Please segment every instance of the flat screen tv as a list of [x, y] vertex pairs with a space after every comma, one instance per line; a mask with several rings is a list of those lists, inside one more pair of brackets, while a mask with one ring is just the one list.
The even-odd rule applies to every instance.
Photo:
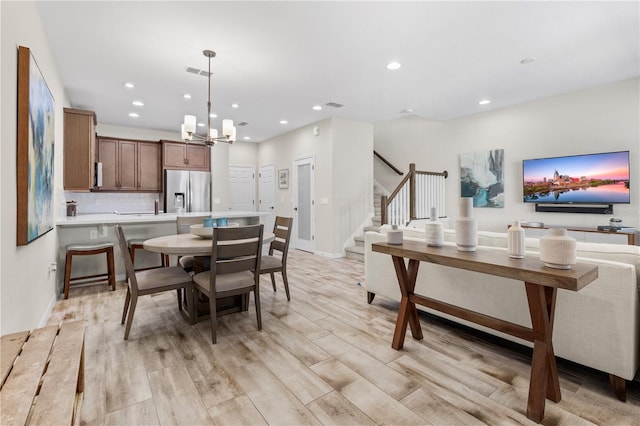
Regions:
[[523, 160], [523, 195], [525, 203], [533, 203], [546, 204], [550, 203], [565, 204], [630, 204], [630, 180], [629, 151], [615, 152], [534, 159]]

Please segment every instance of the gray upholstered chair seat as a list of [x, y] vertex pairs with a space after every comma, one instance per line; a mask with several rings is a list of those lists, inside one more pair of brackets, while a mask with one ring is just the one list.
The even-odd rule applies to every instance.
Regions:
[[184, 283], [185, 281], [189, 281], [190, 275], [180, 267], [167, 267], [163, 268], [150, 269], [136, 272], [137, 283], [139, 291], [143, 292], [147, 290], [154, 289], [158, 291], [162, 291], [162, 288], [166, 286], [169, 289], [174, 289], [176, 284]]
[[274, 256], [263, 256], [261, 260], [261, 273], [266, 273], [273, 269], [279, 271], [282, 267], [282, 258]]
[[[235, 273], [218, 275], [216, 281], [216, 293], [222, 293], [253, 285], [254, 281], [254, 274], [249, 271], [243, 271]], [[210, 271], [205, 271], [193, 276], [193, 279], [196, 284], [200, 286], [208, 289], [210, 281]]]

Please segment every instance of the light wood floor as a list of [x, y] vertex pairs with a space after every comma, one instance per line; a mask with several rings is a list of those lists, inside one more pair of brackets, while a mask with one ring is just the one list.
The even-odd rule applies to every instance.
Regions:
[[[211, 346], [208, 320], [191, 327], [178, 313], [175, 293], [140, 298], [129, 341], [123, 341], [124, 327], [119, 323], [125, 294], [123, 282], [112, 293], [105, 284], [71, 290], [70, 300], [57, 302], [50, 323], [81, 320], [86, 324], [85, 396], [80, 409], [80, 424], [148, 425], [165, 424], [293, 425], [334, 424], [376, 425], [532, 424], [525, 415], [529, 376], [530, 351], [426, 316], [421, 316], [425, 340], [415, 341], [408, 335], [402, 352], [390, 348], [398, 304], [378, 296], [371, 306], [366, 303], [366, 289], [360, 285], [364, 276], [364, 264], [346, 259], [329, 259], [292, 250], [288, 264], [292, 302], [287, 302], [279, 276], [278, 291], [274, 293], [266, 275], [261, 288], [263, 331], [257, 331], [253, 301], [248, 312], [225, 316], [219, 321], [218, 344]], [[583, 424], [640, 425], [640, 382], [630, 384], [627, 403], [618, 402], [609, 389], [607, 374], [559, 361], [562, 401], [557, 404], [547, 401], [544, 424]]]

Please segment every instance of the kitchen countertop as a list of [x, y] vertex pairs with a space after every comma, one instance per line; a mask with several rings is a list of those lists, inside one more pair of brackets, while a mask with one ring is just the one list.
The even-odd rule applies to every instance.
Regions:
[[104, 224], [129, 223], [152, 223], [175, 222], [177, 216], [201, 216], [209, 214], [214, 218], [219, 218], [224, 217], [231, 218], [254, 217], [261, 217], [271, 215], [267, 212], [243, 211], [213, 211], [211, 212], [205, 212], [183, 213], [179, 215], [175, 213], [160, 213], [156, 215], [152, 212], [126, 213], [82, 214], [76, 216], [64, 217], [56, 221], [56, 226], [63, 227], [84, 226], [88, 226]]

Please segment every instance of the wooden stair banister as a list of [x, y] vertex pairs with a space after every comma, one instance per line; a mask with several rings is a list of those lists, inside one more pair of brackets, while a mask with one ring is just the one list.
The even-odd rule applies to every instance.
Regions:
[[385, 158], [376, 151], [374, 149], [373, 154], [374, 152], [374, 156], [378, 157], [381, 161], [399, 175], [401, 175], [405, 174], [393, 165]]
[[381, 195], [381, 225], [388, 224], [389, 220], [389, 216], [387, 212], [388, 208], [403, 188], [408, 182], [409, 188], [409, 194], [408, 198], [409, 204], [409, 220], [417, 219], [416, 210], [416, 175], [427, 175], [442, 176], [446, 179], [448, 176], [448, 171], [440, 172], [416, 171], [415, 167], [415, 163], [409, 163], [409, 171], [407, 174], [389, 196]]

